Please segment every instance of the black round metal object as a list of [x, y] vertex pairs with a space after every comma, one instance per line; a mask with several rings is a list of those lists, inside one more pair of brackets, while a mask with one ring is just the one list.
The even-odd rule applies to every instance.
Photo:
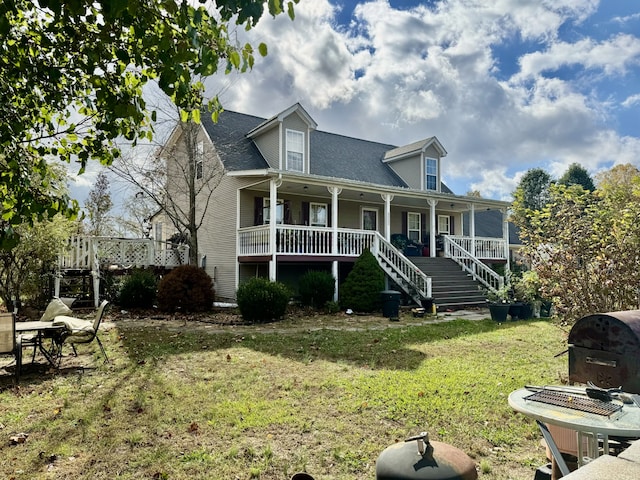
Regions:
[[376, 480], [477, 480], [477, 472], [473, 460], [460, 449], [441, 442], [429, 441], [427, 432], [423, 432], [417, 436], [409, 438], [404, 442], [395, 444], [388, 447], [381, 453], [376, 462]]

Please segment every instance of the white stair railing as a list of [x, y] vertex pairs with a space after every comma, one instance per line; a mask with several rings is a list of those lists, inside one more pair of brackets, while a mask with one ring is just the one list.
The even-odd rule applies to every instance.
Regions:
[[389, 275], [418, 305], [422, 305], [422, 300], [431, 299], [432, 295], [432, 284], [431, 279], [389, 242], [385, 240], [383, 236], [376, 232], [371, 250], [378, 262], [388, 276]]
[[504, 285], [504, 278], [475, 257], [461, 245], [448, 236], [443, 236], [444, 240], [444, 246], [445, 256], [452, 259], [461, 266], [463, 270], [470, 274], [477, 281], [483, 285], [489, 290], [494, 291], [501, 289]]

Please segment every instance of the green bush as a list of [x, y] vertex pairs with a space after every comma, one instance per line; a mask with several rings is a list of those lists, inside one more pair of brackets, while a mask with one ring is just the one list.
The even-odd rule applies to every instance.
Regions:
[[329, 272], [321, 271], [311, 271], [306, 272], [300, 279], [299, 284], [299, 291], [301, 303], [306, 306], [311, 306], [317, 309], [324, 307], [325, 304], [333, 299], [335, 288], [335, 278]]
[[157, 280], [153, 272], [149, 270], [135, 270], [125, 279], [120, 288], [117, 298], [117, 302], [121, 307], [128, 308], [148, 308], [152, 307], [156, 298]]
[[172, 270], [165, 276], [161, 280], [158, 287], [158, 298], [159, 308], [164, 311], [173, 312], [177, 311], [188, 312], [194, 312], [207, 311], [212, 308], [215, 297], [215, 293], [211, 277], [202, 269], [191, 265], [182, 265]]
[[291, 294], [289, 290], [284, 284], [277, 282], [272, 282], [264, 278], [253, 278], [248, 281], [240, 285], [237, 291], [237, 300], [238, 306], [243, 317], [246, 321], [255, 322], [266, 322], [279, 319], [285, 314]]
[[381, 308], [381, 293], [384, 289], [384, 273], [378, 264], [376, 259], [369, 250], [365, 250], [356, 261], [351, 271], [347, 276], [340, 288], [340, 304], [343, 309], [350, 309], [360, 312], [372, 312]]

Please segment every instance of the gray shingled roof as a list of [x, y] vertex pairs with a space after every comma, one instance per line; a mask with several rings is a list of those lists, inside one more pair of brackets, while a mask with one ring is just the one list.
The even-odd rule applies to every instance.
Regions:
[[[382, 161], [386, 152], [398, 148], [393, 145], [379, 143], [316, 130], [310, 132], [310, 145], [311, 153], [310, 164], [311, 174], [322, 176], [365, 182], [380, 185], [398, 187], [407, 187], [406, 183], [387, 165]], [[224, 111], [219, 117], [218, 123], [213, 123], [209, 115], [203, 115], [203, 125], [219, 152], [227, 170], [237, 171], [268, 168], [268, 164], [250, 139], [246, 138], [246, 134], [264, 122], [264, 118], [257, 117], [231, 111]], [[452, 193], [443, 183], [441, 192]]]

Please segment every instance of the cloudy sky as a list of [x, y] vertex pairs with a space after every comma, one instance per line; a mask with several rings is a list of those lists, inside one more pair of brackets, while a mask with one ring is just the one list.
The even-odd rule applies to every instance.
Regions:
[[478, 189], [485, 198], [509, 199], [521, 175], [529, 168], [542, 167], [558, 178], [572, 162], [579, 162], [592, 174], [618, 163], [633, 163], [640, 167], [640, 2], [633, 0], [456, 0], [431, 1], [405, 0], [300, 0], [293, 23], [285, 16], [263, 19], [247, 36], [252, 43], [266, 42], [270, 55], [259, 59], [250, 74], [217, 77], [209, 83], [209, 94], [219, 94], [225, 108], [268, 118], [299, 101], [319, 125], [317, 129], [397, 145], [401, 145], [435, 135], [448, 151], [443, 170], [445, 181], [458, 195]]

